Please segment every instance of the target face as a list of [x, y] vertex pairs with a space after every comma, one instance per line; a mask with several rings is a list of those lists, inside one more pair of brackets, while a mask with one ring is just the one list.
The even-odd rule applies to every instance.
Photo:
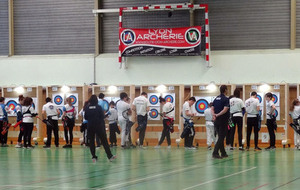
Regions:
[[17, 102], [13, 100], [9, 100], [6, 105], [10, 110], [15, 110], [16, 106], [17, 106]]
[[60, 108], [59, 107], [59, 112], [60, 112], [58, 117], [61, 118], [62, 114], [63, 114], [63, 110]]
[[278, 99], [277, 95], [273, 94], [272, 100], [274, 103], [275, 105], [278, 101]]
[[195, 107], [196, 111], [201, 114], [203, 114], [206, 108], [207, 109], [209, 104], [207, 101], [208, 100], [203, 99], [200, 99], [196, 102]]
[[150, 118], [154, 119], [158, 117], [159, 114], [157, 110], [155, 109], [151, 109], [150, 112], [149, 117], [150, 115]]
[[173, 103], [174, 101], [174, 100], [173, 96], [169, 95], [166, 95], [165, 98], [166, 102], [168, 102]]
[[105, 112], [108, 112], [109, 108], [109, 102], [107, 100], [103, 99], [103, 108]]
[[71, 101], [72, 105], [76, 104], [77, 100], [76, 96], [72, 95], [68, 97], [72, 100]]
[[151, 95], [149, 98], [150, 104], [155, 105], [157, 104], [159, 100], [157, 96], [155, 95]]
[[262, 101], [262, 97], [261, 96], [257, 94], [256, 100], [257, 99], [258, 99], [260, 104]]
[[277, 119], [278, 115], [278, 110], [275, 109], [274, 114], [274, 115]]
[[62, 104], [63, 100], [63, 98], [59, 95], [58, 95], [54, 97], [54, 103], [58, 105]]

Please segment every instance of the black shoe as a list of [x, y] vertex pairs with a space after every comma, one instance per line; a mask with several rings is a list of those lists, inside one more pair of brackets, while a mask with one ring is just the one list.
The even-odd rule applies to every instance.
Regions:
[[42, 147], [45, 149], [50, 149], [51, 147], [46, 145]]
[[253, 150], [258, 151], [263, 150], [259, 147], [254, 147], [256, 148]]
[[230, 147], [230, 150], [233, 151], [234, 149], [234, 147]]
[[69, 143], [68, 148], [72, 148], [72, 144], [70, 144]]
[[56, 145], [56, 148], [59, 148], [59, 145]]
[[246, 151], [249, 151], [250, 147], [248, 145], [246, 148]]
[[217, 159], [221, 159], [223, 158], [219, 155], [214, 155], [213, 153], [212, 158]]
[[63, 145], [65, 146], [61, 146], [64, 148], [68, 148], [69, 145], [67, 144]]
[[271, 146], [268, 147], [264, 149], [266, 150], [270, 150], [271, 148]]
[[220, 156], [223, 158], [227, 158], [229, 156], [226, 154]]

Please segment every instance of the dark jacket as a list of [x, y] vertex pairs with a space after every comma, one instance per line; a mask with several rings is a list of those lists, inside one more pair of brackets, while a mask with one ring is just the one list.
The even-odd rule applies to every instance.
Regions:
[[105, 127], [104, 114], [102, 108], [97, 104], [95, 105], [91, 105], [87, 106], [84, 110], [85, 112], [84, 116], [85, 118], [88, 122], [88, 129], [95, 130], [99, 130], [99, 129], [103, 130], [104, 129], [105, 131]]

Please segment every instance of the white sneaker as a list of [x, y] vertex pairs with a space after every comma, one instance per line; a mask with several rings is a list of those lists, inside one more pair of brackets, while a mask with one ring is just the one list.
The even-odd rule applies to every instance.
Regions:
[[140, 145], [140, 148], [143, 149], [148, 149], [142, 145]]
[[20, 144], [18, 144], [14, 147], [17, 148], [22, 148], [22, 145]]
[[171, 149], [171, 145], [170, 145], [166, 148]]
[[196, 147], [190, 147], [187, 149], [192, 150], [196, 150]]
[[114, 155], [108, 160], [111, 162], [115, 159], [116, 159], [116, 155]]
[[158, 145], [153, 148], [158, 149], [160, 148], [160, 145]]

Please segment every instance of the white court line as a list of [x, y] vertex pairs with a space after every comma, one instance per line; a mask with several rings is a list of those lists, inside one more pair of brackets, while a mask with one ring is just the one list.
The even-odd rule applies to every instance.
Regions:
[[116, 188], [116, 187], [125, 185], [130, 184], [134, 184], [134, 183], [142, 181], [151, 179], [166, 175], [175, 173], [191, 169], [201, 167], [203, 166], [199, 166], [195, 165], [197, 166], [193, 166], [186, 168], [175, 170], [168, 172], [155, 175], [154, 175], [147, 177], [138, 179], [125, 182], [113, 185], [107, 186], [102, 188], [96, 189], [99, 190], [112, 188]]
[[244, 173], [251, 170], [256, 169], [256, 167], [255, 167], [245, 170], [235, 173], [225, 176], [212, 180], [202, 183], [196, 185], [183, 189], [184, 190], [192, 189], [193, 188], [203, 185], [216, 181], [220, 180], [221, 179], [227, 178], [241, 173]]

